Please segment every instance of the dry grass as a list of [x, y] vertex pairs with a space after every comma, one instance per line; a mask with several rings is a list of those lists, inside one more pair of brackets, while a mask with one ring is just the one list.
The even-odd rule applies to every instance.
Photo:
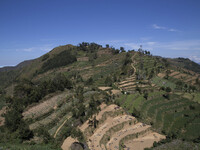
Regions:
[[48, 99], [39, 104], [28, 109], [27, 111], [23, 112], [24, 119], [30, 118], [34, 119], [47, 113], [58, 106], [59, 102], [60, 104], [62, 100], [63, 102], [67, 96], [68, 95], [70, 95], [66, 92], [62, 92], [64, 93], [59, 94]]
[[188, 74], [179, 73], [181, 74], [178, 74], [172, 77], [178, 79], [182, 79], [188, 76], [186, 75]]
[[170, 74], [168, 75], [171, 77], [179, 74], [181, 72], [177, 72], [175, 71]]
[[166, 74], [164, 73], [159, 73], [157, 76], [161, 78], [164, 78]]

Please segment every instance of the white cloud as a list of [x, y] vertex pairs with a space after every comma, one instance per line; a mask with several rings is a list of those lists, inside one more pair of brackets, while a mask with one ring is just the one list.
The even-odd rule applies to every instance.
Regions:
[[199, 57], [195, 55], [191, 55], [190, 57], [189, 55], [189, 59], [194, 61], [198, 63], [200, 63], [200, 57]]
[[157, 42], [153, 41], [143, 42], [138, 43], [134, 42], [124, 43], [124, 45], [127, 49], [131, 49], [138, 50], [140, 46], [141, 44], [144, 50], [149, 50], [155, 55], [160, 55], [164, 57], [173, 57], [171, 58], [179, 57], [183, 57], [188, 58], [198, 63], [200, 63], [200, 40], [183, 40], [185, 41], [180, 41], [162, 42]]
[[153, 29], [164, 30], [172, 32], [181, 32], [178, 30], [173, 28], [163, 27], [165, 26], [160, 26], [156, 24], [154, 24], [152, 25]]
[[187, 51], [191, 50], [195, 50], [200, 51], [200, 40], [186, 40], [188, 41], [184, 40], [186, 41], [180, 41], [164, 42], [157, 42], [153, 41], [137, 43], [124, 43], [124, 45], [130, 48], [134, 49], [138, 49], [140, 45], [144, 45], [143, 46], [144, 49], [155, 50], [187, 50]]
[[171, 28], [172, 29], [168, 29], [168, 31], [173, 32], [178, 32], [178, 30]]
[[154, 24], [151, 26], [155, 29], [166, 29], [166, 27], [160, 26], [156, 25], [158, 24]]
[[149, 42], [135, 43], [124, 43], [125, 46], [132, 49], [138, 50], [140, 47], [140, 45], [142, 45], [144, 49], [153, 50], [153, 49], [157, 43], [158, 42], [149, 41]]

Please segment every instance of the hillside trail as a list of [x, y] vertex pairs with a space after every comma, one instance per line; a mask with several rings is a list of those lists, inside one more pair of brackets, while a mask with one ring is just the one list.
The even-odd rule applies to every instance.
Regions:
[[131, 58], [132, 62], [131, 65], [134, 70], [134, 74], [133, 75], [137, 74], [136, 73], [136, 69], [134, 65], [135, 63], [136, 65], [136, 60], [135, 62], [134, 57], [136, 56], [136, 52]]
[[57, 134], [64, 125], [69, 118], [67, 117], [66, 119], [59, 127], [56, 131], [53, 137], [54, 137], [55, 139]]
[[[135, 62], [134, 58], [137, 54], [138, 53], [134, 53], [134, 54], [131, 58], [132, 62], [131, 65], [132, 69], [133, 67], [134, 73], [130, 76], [133, 77], [136, 75], [136, 67], [133, 65], [136, 64], [136, 60]], [[113, 84], [121, 90], [119, 91], [123, 91], [123, 89], [115, 83]]]

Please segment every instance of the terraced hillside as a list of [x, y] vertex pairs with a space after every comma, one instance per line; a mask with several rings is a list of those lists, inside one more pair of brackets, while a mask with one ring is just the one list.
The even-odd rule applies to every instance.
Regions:
[[173, 94], [169, 94], [168, 98], [165, 97], [165, 91], [161, 91], [159, 92], [153, 93], [149, 93], [149, 96], [147, 100], [141, 95], [137, 94], [133, 94], [125, 96], [121, 96], [117, 101], [122, 107], [131, 113], [137, 116], [142, 120], [148, 124], [151, 124], [156, 130], [168, 135], [185, 139], [189, 140], [193, 140], [199, 137], [200, 135], [198, 131], [200, 130], [199, 126], [200, 122], [199, 121], [199, 117], [200, 113], [199, 112], [200, 106], [198, 103], [190, 101], [190, 100], [185, 98], [180, 95]]
[[133, 73], [131, 76], [127, 77], [122, 81], [117, 83], [118, 88], [122, 91], [125, 91], [129, 93], [133, 93], [139, 89], [148, 90], [153, 88], [151, 84], [147, 79], [141, 80], [139, 74], [140, 71], [141, 73], [139, 66], [138, 68], [138, 63], [139, 63], [137, 59], [138, 59], [139, 55], [138, 53], [134, 53], [131, 58], [132, 62], [131, 64], [131, 68]]
[[[27, 122], [29, 123], [29, 128], [33, 131], [37, 133], [38, 131], [39, 130], [45, 128], [45, 129], [51, 137], [56, 138], [54, 139], [60, 138], [64, 135], [60, 134], [63, 132], [63, 128], [74, 119], [74, 112], [73, 107], [79, 103], [79, 101], [76, 97], [74, 93], [69, 93], [68, 89], [64, 92], [46, 96], [42, 102], [27, 109], [27, 110], [23, 112], [23, 119], [28, 121]], [[100, 99], [105, 96], [102, 96], [105, 94], [98, 93], [100, 92], [90, 90], [86, 90], [83, 94], [83, 98], [86, 99], [83, 103], [83, 106], [87, 108], [90, 105], [91, 97], [96, 97]]]
[[60, 124], [61, 124], [66, 120], [70, 118], [71, 116], [70, 108], [72, 104], [73, 103], [69, 101], [72, 96], [72, 94], [67, 91], [62, 93], [54, 95], [53, 96], [49, 98], [45, 98], [45, 100], [39, 104], [34, 106], [23, 112], [24, 119], [29, 121], [29, 128], [32, 130], [36, 130], [42, 127], [46, 127], [45, 128], [49, 133], [49, 134], [53, 136], [55, 133]]
[[[144, 141], [146, 141], [145, 138], [148, 139], [148, 136], [151, 136], [151, 141], [147, 140], [147, 146], [143, 144], [143, 148], [146, 147], [150, 147], [152, 146], [154, 141], [158, 141], [165, 138], [165, 136], [155, 133], [151, 130], [151, 126], [138, 122], [136, 118], [126, 114], [125, 113], [122, 108], [115, 105], [114, 104], [107, 106], [104, 104], [101, 105], [101, 110], [98, 114], [94, 116], [98, 121], [97, 125], [94, 128], [94, 126], [90, 124], [90, 121], [86, 121], [80, 128], [86, 138], [89, 149], [94, 150], [111, 149], [109, 150], [118, 149], [119, 149], [123, 147], [129, 148], [128, 143], [124, 143], [128, 141], [136, 139], [144, 138]], [[62, 146], [62, 150], [66, 150], [70, 149], [70, 145], [74, 143], [77, 140], [70, 137], [68, 137], [64, 142]], [[157, 136], [156, 137], [152, 137], [151, 134], [156, 134]]]
[[[132, 149], [136, 148], [139, 149], [149, 148], [153, 146], [169, 144], [177, 140], [190, 142], [194, 145], [199, 142], [200, 133], [199, 122], [200, 113], [199, 74], [185, 69], [170, 65], [167, 59], [153, 56], [147, 51], [140, 49], [137, 52], [133, 50], [126, 52], [107, 47], [104, 48], [100, 45], [93, 43], [87, 43], [83, 42], [76, 46], [68, 45], [55, 48], [50, 52], [35, 60], [29, 65], [25, 66], [15, 81], [4, 90], [0, 90], [1, 97], [0, 108], [4, 108], [1, 118], [2, 122], [0, 135], [1, 137], [0, 142], [5, 143], [16, 137], [25, 143], [38, 144], [47, 144], [47, 149], [59, 148], [66, 149], [80, 147], [83, 149]], [[28, 79], [21, 79], [26, 76]]]
[[200, 75], [197, 73], [184, 69], [180, 71], [176, 70], [169, 70], [168, 73], [160, 73], [159, 72], [158, 77], [162, 78], [166, 78], [167, 75], [169, 80], [169, 81], [175, 83], [179, 81], [181, 81], [189, 85], [198, 85], [198, 81], [200, 77]]

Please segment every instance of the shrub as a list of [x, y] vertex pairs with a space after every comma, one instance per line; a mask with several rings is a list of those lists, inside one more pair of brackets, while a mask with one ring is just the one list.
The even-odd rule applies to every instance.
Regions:
[[76, 58], [75, 56], [71, 54], [69, 50], [65, 50], [67, 51], [64, 51], [60, 53], [52, 58], [46, 61], [43, 65], [41, 71], [41, 73], [45, 72], [51, 69], [67, 65], [72, 63], [78, 60]]

